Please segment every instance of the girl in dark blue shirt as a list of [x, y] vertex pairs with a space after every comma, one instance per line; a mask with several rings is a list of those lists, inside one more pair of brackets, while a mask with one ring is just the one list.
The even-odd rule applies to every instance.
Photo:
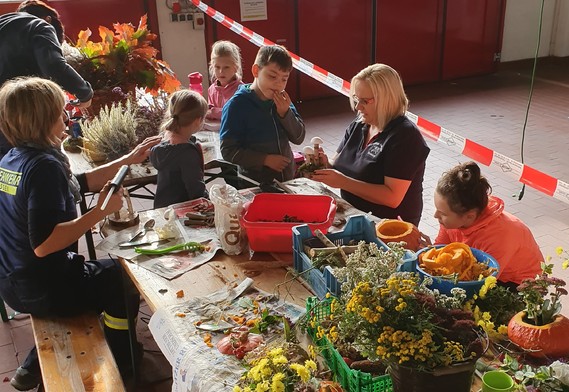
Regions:
[[190, 90], [181, 90], [171, 94], [165, 120], [162, 126], [164, 132], [162, 142], [151, 149], [150, 161], [158, 171], [157, 188], [154, 203], [154, 209], [185, 201], [208, 196], [204, 180], [204, 160], [201, 148], [193, 135], [201, 129], [208, 109], [207, 101], [199, 94]]

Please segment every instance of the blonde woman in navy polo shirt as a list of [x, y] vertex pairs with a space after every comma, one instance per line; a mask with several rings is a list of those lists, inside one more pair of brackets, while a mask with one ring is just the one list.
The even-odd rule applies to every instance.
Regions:
[[394, 69], [384, 64], [374, 64], [365, 68], [351, 79], [350, 102], [352, 107], [357, 113], [357, 117], [349, 126], [334, 158], [330, 160], [320, 151], [322, 158], [330, 168], [315, 171], [311, 179], [322, 182], [332, 187], [341, 189], [341, 196], [357, 208], [381, 218], [401, 218], [418, 226], [420, 220], [423, 206], [422, 195], [422, 185], [426, 159], [430, 151], [418, 129], [405, 115], [409, 104], [400, 77]]

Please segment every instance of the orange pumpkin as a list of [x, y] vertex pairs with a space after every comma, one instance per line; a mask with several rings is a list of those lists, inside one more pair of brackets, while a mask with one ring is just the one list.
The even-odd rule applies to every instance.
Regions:
[[336, 382], [330, 381], [322, 381], [319, 388], [319, 392], [343, 392], [343, 390], [340, 384]]
[[407, 244], [405, 248], [416, 252], [420, 246], [420, 241], [421, 235], [417, 227], [411, 223], [406, 222], [395, 219], [386, 219], [377, 224], [376, 229], [377, 237], [386, 243], [403, 241]]
[[569, 319], [562, 315], [557, 315], [553, 322], [542, 326], [537, 326], [524, 322], [525, 312], [522, 311], [513, 316], [508, 325], [508, 336], [510, 340], [522, 348], [529, 350], [540, 350], [533, 352], [528, 352], [529, 355], [536, 357], [542, 357], [557, 358], [569, 355], [569, 339], [566, 338], [569, 334]]

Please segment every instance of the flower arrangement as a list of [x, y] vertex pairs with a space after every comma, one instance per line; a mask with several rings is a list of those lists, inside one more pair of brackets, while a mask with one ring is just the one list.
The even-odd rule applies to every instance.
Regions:
[[394, 273], [377, 286], [364, 281], [359, 282], [355, 288], [343, 298], [345, 302], [345, 306], [335, 306], [334, 318], [338, 316], [338, 336], [343, 335], [352, 339], [352, 346], [366, 358], [428, 371], [455, 363], [479, 357], [483, 352], [482, 340], [476, 330], [472, 313], [462, 309], [465, 298], [464, 290], [459, 288], [453, 289], [451, 297], [432, 291], [420, 282], [416, 275], [408, 273]]
[[162, 90], [168, 93], [176, 91], [180, 84], [166, 62], [156, 58], [158, 50], [151, 45], [157, 36], [149, 31], [147, 25], [147, 16], [143, 15], [136, 29], [131, 23], [113, 24], [114, 32], [105, 26], [99, 26], [100, 42], [94, 42], [89, 39], [93, 33], [88, 29], [80, 32], [75, 46], [84, 57], [75, 67], [79, 74], [92, 84], [93, 90], [108, 89], [120, 87], [126, 92], [134, 91], [134, 87], [140, 87], [155, 96]]
[[343, 355], [347, 355], [356, 360], [364, 359], [374, 362], [405, 366], [427, 371], [443, 366], [480, 357], [483, 350], [482, 340], [475, 323], [472, 312], [462, 309], [466, 300], [465, 290], [458, 288], [452, 289], [452, 296], [447, 296], [426, 287], [432, 283], [428, 277], [421, 283], [417, 274], [395, 271], [405, 253], [402, 243], [390, 243], [390, 249], [382, 250], [371, 244], [360, 243], [356, 251], [348, 256], [345, 267], [335, 269], [334, 274], [343, 281], [341, 298], [332, 298], [330, 305], [331, 315], [325, 320], [309, 320], [310, 326], [315, 329], [317, 338], [327, 337]]
[[511, 318], [518, 312], [524, 308], [524, 304], [520, 297], [517, 293], [497, 284], [497, 278], [493, 276], [489, 276], [485, 281], [478, 293], [465, 303], [464, 309], [473, 313], [475, 323], [483, 329], [492, 340], [502, 340], [507, 338], [507, 326]]
[[253, 352], [247, 356], [248, 362], [251, 367], [243, 376], [240, 380], [238, 385], [234, 386], [233, 392], [266, 392], [264, 391], [276, 392], [315, 391], [310, 387], [309, 382], [315, 374], [317, 370], [317, 363], [312, 359], [308, 358], [305, 352], [296, 345], [284, 342], [283, 344], [271, 347], [264, 345], [260, 352]]
[[[567, 283], [559, 278], [552, 276], [553, 267], [552, 263], [543, 262], [541, 265], [543, 273], [531, 279], [524, 279], [517, 289], [525, 304], [525, 318], [527, 322], [539, 326], [548, 324], [554, 321], [555, 317], [560, 313], [561, 309], [560, 296], [569, 294], [564, 287]], [[557, 255], [563, 255], [563, 249], [557, 247]], [[569, 261], [566, 259], [563, 263], [563, 268], [567, 268]], [[552, 260], [549, 257], [547, 261]]]

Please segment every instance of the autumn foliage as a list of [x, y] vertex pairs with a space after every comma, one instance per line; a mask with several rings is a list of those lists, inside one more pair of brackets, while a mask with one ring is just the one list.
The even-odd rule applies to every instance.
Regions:
[[143, 15], [136, 29], [131, 23], [117, 23], [113, 24], [114, 31], [104, 26], [99, 26], [99, 42], [91, 41], [92, 32], [88, 29], [80, 32], [75, 46], [82, 54], [84, 58], [76, 67], [79, 74], [86, 80], [90, 82], [94, 90], [112, 89], [119, 86], [124, 92], [134, 91], [135, 87], [141, 87], [156, 97], [160, 90], [169, 93], [176, 91], [180, 87], [180, 82], [165, 61], [157, 59], [158, 51], [152, 44], [158, 37], [149, 31], [147, 25], [147, 16]]

